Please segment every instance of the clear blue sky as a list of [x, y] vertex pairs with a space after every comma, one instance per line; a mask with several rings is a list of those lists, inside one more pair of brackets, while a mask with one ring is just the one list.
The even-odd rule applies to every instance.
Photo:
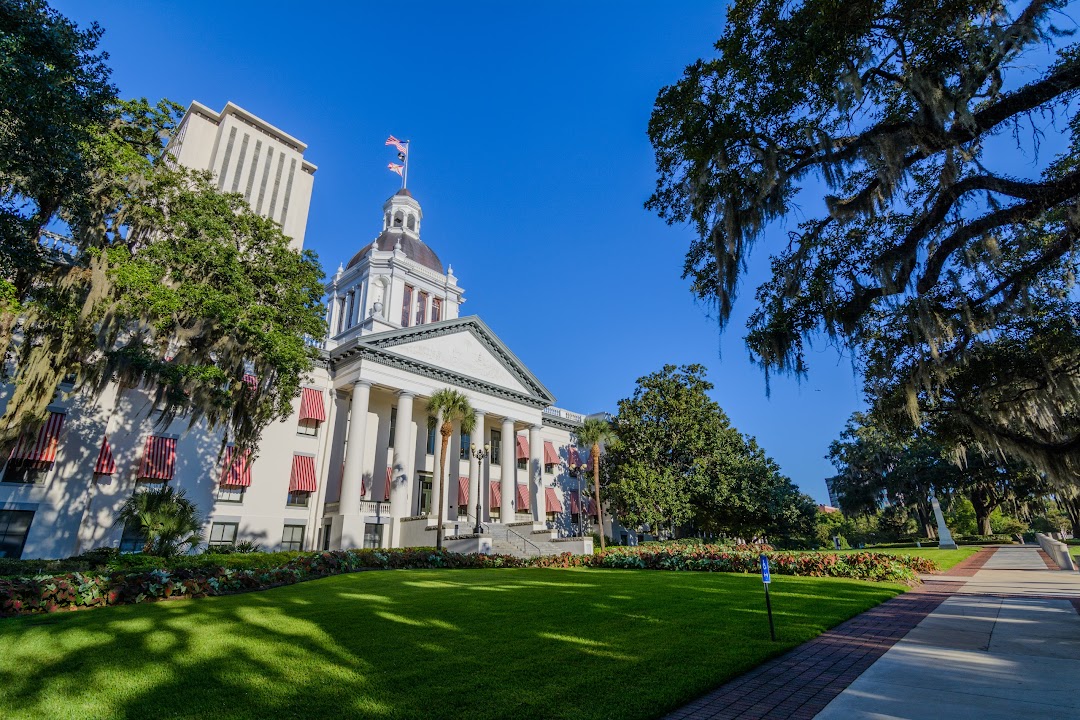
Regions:
[[679, 276], [692, 229], [668, 226], [641, 207], [656, 181], [645, 127], [658, 89], [678, 79], [685, 65], [710, 51], [723, 23], [723, 3], [614, 2], [342, 4], [226, 1], [150, 2], [143, 0], [67, 0], [53, 5], [81, 25], [96, 19], [106, 30], [103, 42], [122, 95], [201, 102], [219, 110], [230, 100], [309, 144], [306, 157], [318, 166], [306, 238], [329, 274], [380, 231], [381, 204], [400, 184], [384, 167], [394, 156], [382, 143], [389, 133], [413, 141], [409, 186], [424, 208], [422, 238], [450, 265], [467, 293], [462, 313], [479, 315], [555, 394], [559, 406], [581, 412], [615, 411], [618, 399], [631, 395], [635, 379], [668, 363], [706, 365], [718, 400], [739, 430], [753, 435], [802, 488], [820, 501], [828, 500], [823, 479], [834, 472], [823, 456], [851, 412], [863, 405], [851, 364], [829, 348], [816, 348], [808, 381], [774, 377], [768, 399], [762, 372], [749, 362], [741, 332], [769, 250], [784, 244], [786, 228], [777, 226], [758, 248], [730, 329], [723, 337]]

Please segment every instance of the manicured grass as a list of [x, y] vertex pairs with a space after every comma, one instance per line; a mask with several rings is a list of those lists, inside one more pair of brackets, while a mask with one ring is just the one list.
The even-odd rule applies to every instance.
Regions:
[[943, 550], [935, 547], [927, 548], [906, 547], [896, 548], [877, 548], [871, 547], [860, 549], [847, 549], [836, 551], [831, 550], [821, 551], [827, 553], [832, 552], [844, 554], [850, 553], [867, 552], [896, 555], [910, 555], [929, 559], [936, 563], [941, 571], [947, 570], [981, 550], [979, 546], [959, 546], [957, 550]]
[[356, 717], [399, 718], [649, 718], [680, 705], [728, 679], [903, 591], [901, 586], [827, 578], [773, 577], [772, 595], [780, 642], [769, 642], [761, 579], [751, 575], [613, 570], [508, 569], [362, 572], [243, 595], [128, 606], [0, 620], [0, 718], [265, 718]]

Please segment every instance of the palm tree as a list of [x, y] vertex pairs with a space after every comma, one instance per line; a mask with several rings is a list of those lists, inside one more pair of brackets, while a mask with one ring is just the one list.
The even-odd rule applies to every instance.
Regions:
[[117, 524], [134, 525], [140, 528], [145, 537], [143, 552], [147, 554], [169, 557], [179, 554], [184, 546], [193, 547], [202, 542], [201, 524], [196, 506], [187, 498], [184, 490], [177, 490], [166, 484], [157, 489], [136, 492], [124, 503], [119, 512]]
[[[600, 493], [600, 449], [601, 443], [608, 443], [614, 439], [614, 435], [610, 425], [607, 421], [596, 418], [586, 418], [582, 426], [577, 432], [577, 444], [581, 447], [590, 446], [590, 451], [593, 467], [594, 493], [599, 531], [601, 550], [605, 549], [605, 541]], [[584, 511], [584, 507], [580, 507], [579, 512]]]
[[475, 414], [468, 399], [461, 393], [450, 388], [446, 388], [433, 393], [428, 402], [429, 412], [433, 415], [443, 417], [440, 431], [442, 439], [439, 473], [438, 524], [436, 539], [438, 551], [443, 548], [444, 499], [446, 492], [445, 473], [448, 443], [453, 431], [453, 421], [459, 421], [462, 433], [471, 433], [475, 426]]

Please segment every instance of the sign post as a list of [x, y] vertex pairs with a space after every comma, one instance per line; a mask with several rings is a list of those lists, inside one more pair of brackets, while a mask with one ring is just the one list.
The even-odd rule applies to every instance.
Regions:
[[774, 624], [771, 607], [771, 602], [769, 590], [771, 579], [769, 564], [767, 556], [761, 553], [760, 558], [762, 578], [764, 586], [766, 603], [771, 640], [775, 642], [776, 638]]

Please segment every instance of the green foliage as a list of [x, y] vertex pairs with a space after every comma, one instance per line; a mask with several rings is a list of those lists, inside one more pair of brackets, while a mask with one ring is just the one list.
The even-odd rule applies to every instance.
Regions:
[[167, 483], [158, 488], [135, 492], [121, 507], [117, 517], [117, 524], [138, 527], [146, 539], [143, 550], [144, 555], [169, 558], [179, 554], [186, 548], [193, 548], [202, 542], [201, 522], [196, 506], [187, 498], [184, 489], [177, 490]]
[[[1080, 467], [1080, 335], [1073, 283], [1077, 272], [1075, 200], [1080, 196], [1080, 121], [1071, 107], [1080, 89], [1080, 51], [1054, 23], [1066, 2], [929, 3], [924, 0], [836, 1], [737, 0], [728, 6], [726, 26], [713, 56], [690, 64], [679, 81], [659, 92], [649, 126], [659, 180], [647, 206], [672, 223], [692, 222], [697, 231], [683, 267], [696, 295], [716, 308], [725, 327], [752, 248], [808, 212], [771, 260], [771, 273], [758, 290], [746, 340], [752, 356], [769, 372], [807, 372], [807, 344], [821, 336], [850, 349], [865, 377], [871, 405], [888, 395], [912, 418], [945, 411], [985, 455], [1005, 452], [1062, 479], [1075, 478]], [[1025, 167], [997, 162], [1000, 146], [1013, 142], [1038, 159]], [[1064, 135], [1067, 146], [1058, 157], [1038, 154], [1042, 133]]]
[[621, 401], [611, 426], [618, 440], [609, 444], [602, 478], [606, 495], [624, 522], [633, 526], [648, 525], [656, 534], [661, 528], [675, 532], [685, 529], [744, 538], [766, 537], [785, 542], [812, 534], [816, 505], [779, 471], [779, 467], [752, 438], [745, 437], [732, 427], [720, 406], [707, 395], [714, 388], [706, 379], [703, 365], [681, 366], [666, 365], [661, 371], [639, 378], [633, 397]]
[[[180, 168], [166, 150], [183, 110], [172, 102], [120, 101], [109, 83], [104, 54], [96, 53], [101, 31], [96, 25], [83, 32], [40, 2], [14, 0], [0, 4], [0, 45], [6, 52], [0, 71], [0, 117], [20, 118], [0, 128], [0, 352], [14, 351], [19, 371], [14, 391], [0, 420], [0, 447], [41, 424], [61, 378], [74, 374], [78, 392], [97, 393], [110, 381], [151, 389], [163, 424], [182, 414], [228, 431], [238, 446], [252, 448], [266, 424], [291, 412], [291, 403], [318, 353], [304, 338], [324, 335], [322, 272], [313, 253], [293, 251], [278, 225], [253, 213], [240, 196], [220, 193], [208, 175]], [[70, 235], [74, 254], [52, 257], [37, 242], [45, 226], [57, 226]], [[258, 378], [257, 392], [248, 391], [242, 377], [249, 372]], [[18, 320], [23, 338], [13, 345], [11, 329]]]
[[[443, 546], [445, 498], [447, 492], [446, 467], [449, 441], [453, 431], [453, 422], [459, 422], [462, 433], [471, 433], [475, 427], [475, 413], [467, 397], [462, 393], [451, 388], [445, 388], [434, 392], [428, 402], [428, 412], [442, 418], [442, 423], [440, 428], [441, 442], [440, 464], [439, 468], [438, 527], [436, 535], [436, 546], [440, 551]], [[510, 501], [506, 500], [506, 506], [510, 506]]]
[[950, 531], [955, 535], [961, 535], [972, 536], [977, 534], [978, 528], [974, 508], [970, 500], [962, 496], [953, 498], [948, 509], [943, 514]]

